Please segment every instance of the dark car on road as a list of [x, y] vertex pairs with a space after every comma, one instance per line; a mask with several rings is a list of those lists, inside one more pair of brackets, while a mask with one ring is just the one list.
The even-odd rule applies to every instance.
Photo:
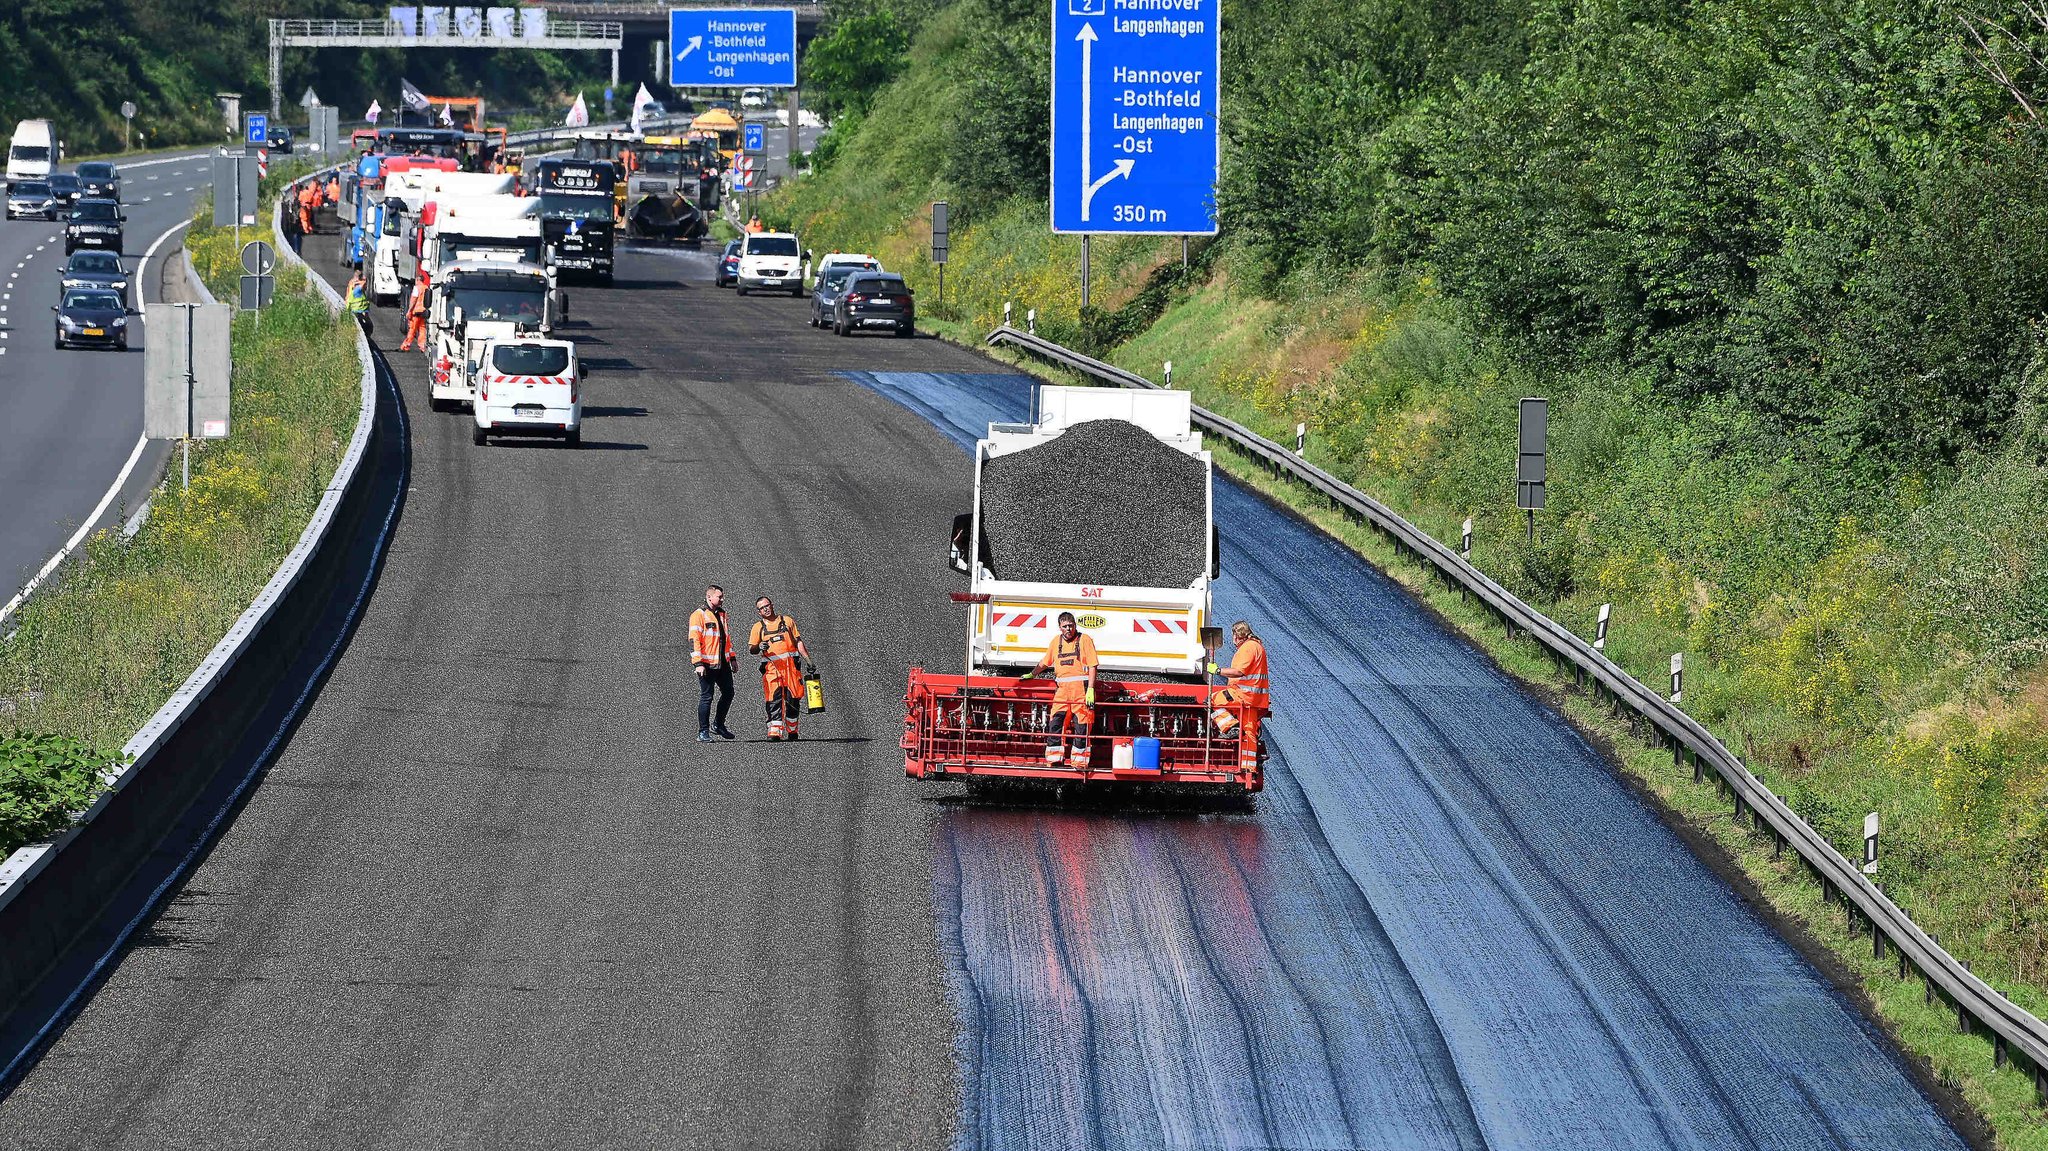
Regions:
[[908, 337], [915, 335], [913, 292], [899, 275], [888, 273], [860, 272], [847, 280], [834, 306], [833, 330], [843, 337], [862, 330], [892, 330], [897, 336]]
[[86, 250], [72, 254], [60, 272], [62, 290], [66, 292], [84, 288], [96, 288], [112, 290], [121, 295], [124, 301], [131, 299], [129, 275], [118, 253], [104, 250]]
[[65, 291], [61, 303], [52, 307], [56, 315], [54, 344], [59, 349], [76, 346], [103, 346], [125, 351], [128, 346], [127, 320], [136, 313], [126, 307], [121, 295], [109, 289], [81, 288]]
[[836, 304], [848, 280], [863, 269], [853, 265], [843, 265], [827, 268], [818, 274], [811, 297], [811, 308], [809, 322], [813, 327], [824, 328], [833, 325]]
[[283, 126], [272, 126], [267, 131], [268, 151], [279, 154], [293, 154], [295, 139], [291, 130]]
[[726, 287], [737, 283], [738, 276], [739, 256], [742, 245], [741, 239], [729, 242], [720, 258], [715, 270], [714, 283], [716, 287]]
[[117, 202], [104, 199], [82, 199], [73, 205], [66, 217], [64, 249], [67, 256], [80, 247], [106, 248], [119, 253], [124, 243], [123, 223], [126, 218]]
[[85, 198], [102, 198], [118, 201], [122, 198], [119, 171], [112, 163], [101, 161], [91, 161], [77, 165], [76, 174], [83, 185]]
[[67, 206], [84, 196], [83, 182], [74, 174], [66, 173], [55, 173], [48, 178], [53, 198], [61, 205]]
[[9, 220], [29, 216], [47, 220], [56, 220], [59, 208], [49, 183], [44, 180], [25, 180], [13, 184], [7, 192], [6, 207], [6, 216]]

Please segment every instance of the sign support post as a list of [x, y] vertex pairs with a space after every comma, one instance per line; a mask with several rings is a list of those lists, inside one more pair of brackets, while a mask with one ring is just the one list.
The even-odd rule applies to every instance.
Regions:
[[1177, 235], [1183, 238], [1183, 263], [1187, 260], [1186, 237], [1216, 234], [1215, 191], [1219, 172], [1220, 0], [1180, 0], [1169, 19], [1110, 17], [1110, 0], [1052, 0], [1051, 231], [1081, 236], [1081, 308], [1092, 307], [1092, 234]]

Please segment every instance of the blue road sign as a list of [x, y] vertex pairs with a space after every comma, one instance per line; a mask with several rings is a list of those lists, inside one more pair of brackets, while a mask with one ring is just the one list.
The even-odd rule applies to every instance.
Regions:
[[1219, 0], [1181, 0], [1171, 7], [1110, 16], [1108, 0], [1053, 0], [1052, 38], [1051, 225], [1056, 233], [1215, 234], [1215, 187], [1220, 161], [1217, 122], [1220, 59]]
[[792, 9], [689, 9], [670, 9], [670, 84], [677, 87], [796, 86], [796, 12]]
[[267, 113], [252, 113], [245, 114], [245, 143], [251, 145], [262, 145], [267, 143]]
[[765, 126], [760, 123], [749, 123], [744, 126], [744, 148], [748, 151], [762, 151], [765, 147]]

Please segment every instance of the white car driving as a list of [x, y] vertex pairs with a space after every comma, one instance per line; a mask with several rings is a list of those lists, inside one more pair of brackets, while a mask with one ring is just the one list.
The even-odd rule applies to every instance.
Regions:
[[784, 291], [793, 296], [801, 296], [805, 291], [801, 264], [805, 255], [795, 234], [762, 232], [745, 236], [740, 250], [736, 281], [737, 294], [744, 296], [752, 289]]

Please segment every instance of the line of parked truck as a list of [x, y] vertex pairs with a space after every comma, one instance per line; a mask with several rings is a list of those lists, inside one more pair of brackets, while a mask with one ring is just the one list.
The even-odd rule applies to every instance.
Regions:
[[[424, 349], [435, 411], [470, 410], [479, 446], [495, 435], [547, 435], [580, 444], [582, 370], [573, 341], [554, 335], [567, 312], [567, 297], [559, 282], [564, 269], [563, 233], [584, 237], [584, 224], [573, 217], [554, 229], [543, 216], [544, 197], [529, 194], [517, 171], [463, 171], [456, 155], [427, 143], [394, 140], [394, 151], [368, 151], [344, 167], [335, 208], [341, 224], [341, 262], [363, 272], [374, 303], [399, 309], [409, 319], [415, 307], [423, 308]], [[584, 245], [568, 245], [570, 266], [602, 280], [611, 276], [609, 235], [600, 259]]]

